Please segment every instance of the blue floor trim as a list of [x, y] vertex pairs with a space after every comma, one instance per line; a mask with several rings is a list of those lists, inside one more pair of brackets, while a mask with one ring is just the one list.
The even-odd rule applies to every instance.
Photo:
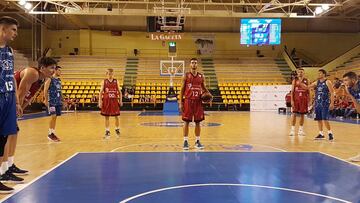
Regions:
[[37, 112], [39, 113], [24, 114], [23, 117], [17, 119], [20, 121], [23, 120], [35, 119], [36, 118], [46, 117], [48, 116], [46, 112]]
[[74, 202], [101, 203], [129, 203], [182, 203], [186, 202], [227, 203], [269, 202], [284, 203], [352, 202], [356, 203], [360, 202], [360, 167], [320, 153], [266, 152], [251, 153], [247, 152], [238, 153], [234, 152], [196, 152], [192, 153], [172, 152], [167, 153], [81, 153], [77, 155], [6, 200], [3, 202], [49, 202], [53, 203]]

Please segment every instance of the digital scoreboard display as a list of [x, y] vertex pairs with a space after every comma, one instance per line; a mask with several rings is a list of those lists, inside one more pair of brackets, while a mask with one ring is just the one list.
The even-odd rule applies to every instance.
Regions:
[[270, 19], [260, 18], [258, 19], [241, 19], [240, 34], [240, 44], [245, 45], [279, 45], [281, 42], [281, 19]]

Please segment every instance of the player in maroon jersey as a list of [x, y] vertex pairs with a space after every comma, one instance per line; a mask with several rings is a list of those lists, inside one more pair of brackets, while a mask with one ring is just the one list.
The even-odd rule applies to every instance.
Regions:
[[102, 83], [99, 95], [99, 103], [98, 105], [101, 110], [101, 116], [102, 114], [105, 118], [105, 134], [104, 138], [107, 139], [110, 137], [109, 121], [109, 117], [111, 116], [115, 117], [115, 131], [118, 137], [120, 136], [119, 122], [120, 108], [123, 105], [122, 100], [122, 94], [120, 90], [119, 89], [117, 80], [113, 78], [114, 73], [113, 69], [108, 69], [106, 73], [107, 77]]
[[304, 120], [304, 115], [308, 113], [309, 93], [307, 86], [309, 85], [309, 84], [308, 80], [304, 77], [304, 69], [300, 68], [298, 69], [297, 70], [297, 76], [292, 82], [291, 107], [292, 105], [292, 107], [293, 112], [292, 117], [292, 123], [291, 130], [289, 136], [294, 136], [295, 135], [296, 115], [297, 114], [301, 115], [300, 116], [300, 124], [298, 132], [298, 135], [303, 136], [305, 135], [303, 128]]
[[[45, 79], [51, 77], [53, 73], [57, 63], [54, 59], [47, 57], [41, 57], [38, 62], [38, 67], [28, 67], [18, 71], [14, 75], [17, 87], [17, 92], [19, 100], [19, 105], [24, 109], [30, 104], [34, 96], [42, 87], [44, 83]], [[16, 148], [17, 140], [17, 135], [9, 137], [8, 141], [6, 145], [6, 157], [4, 154], [4, 161], [7, 161], [7, 167], [11, 174], [20, 175], [27, 175], [28, 171], [20, 169], [14, 164], [14, 156]], [[15, 182], [21, 182], [24, 180], [21, 178], [17, 178], [18, 181], [12, 181]], [[2, 181], [7, 181], [5, 177], [1, 177]], [[6, 178], [12, 178], [8, 177]]]
[[204, 75], [197, 71], [197, 65], [198, 61], [195, 57], [190, 60], [190, 66], [191, 70], [184, 74], [180, 96], [179, 107], [182, 112], [182, 119], [185, 123], [183, 130], [184, 136], [184, 144], [183, 149], [188, 150], [189, 148], [188, 139], [189, 123], [194, 121], [196, 125], [195, 126], [195, 132], [196, 138], [195, 147], [198, 149], [203, 149], [204, 147], [200, 142], [200, 122], [204, 120], [204, 110], [202, 104], [201, 95], [205, 92], [209, 92], [205, 85], [205, 80]]

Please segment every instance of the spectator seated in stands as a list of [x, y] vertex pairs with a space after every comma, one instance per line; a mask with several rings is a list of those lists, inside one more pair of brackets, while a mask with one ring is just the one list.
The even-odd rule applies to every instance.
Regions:
[[93, 94], [91, 99], [91, 103], [97, 103], [98, 101], [98, 95], [97, 94]]

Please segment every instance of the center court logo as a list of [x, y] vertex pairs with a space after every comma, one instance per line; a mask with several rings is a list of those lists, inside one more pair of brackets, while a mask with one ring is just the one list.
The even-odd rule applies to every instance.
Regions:
[[[184, 125], [184, 123], [182, 122], [147, 122], [145, 123], [144, 123], [139, 124], [143, 126], [156, 127], [183, 127]], [[201, 123], [201, 127], [215, 127], [220, 126], [223, 124], [217, 123], [211, 123], [204, 122], [206, 123]], [[195, 126], [195, 124], [191, 123], [190, 124], [191, 127]]]

